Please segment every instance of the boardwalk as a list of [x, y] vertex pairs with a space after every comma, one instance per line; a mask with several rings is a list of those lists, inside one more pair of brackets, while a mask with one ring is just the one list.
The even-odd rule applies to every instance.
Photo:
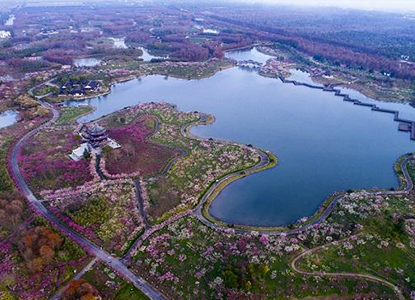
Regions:
[[285, 79], [283, 76], [279, 76], [279, 78], [283, 83], [292, 84], [296, 86], [303, 86], [314, 89], [318, 89], [327, 92], [331, 92], [335, 94], [335, 96], [342, 97], [344, 101], [350, 102], [355, 105], [369, 107], [373, 111], [394, 114], [394, 121], [398, 122], [401, 124], [403, 123], [408, 125], [405, 127], [400, 125], [398, 130], [410, 132], [410, 139], [415, 141], [415, 121], [399, 118], [399, 111], [380, 108], [374, 104], [368, 103], [355, 99], [351, 98], [348, 94], [342, 93], [341, 90], [333, 88], [332, 86], [322, 86], [299, 82], [294, 80]]

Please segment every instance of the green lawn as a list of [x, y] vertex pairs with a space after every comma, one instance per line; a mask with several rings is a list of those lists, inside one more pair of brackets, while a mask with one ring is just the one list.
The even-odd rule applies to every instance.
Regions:
[[134, 286], [132, 284], [126, 283], [118, 290], [114, 299], [115, 300], [148, 300], [149, 298], [142, 292]]
[[56, 123], [59, 124], [65, 124], [73, 122], [79, 117], [83, 115], [87, 114], [93, 110], [93, 108], [89, 106], [80, 106], [76, 107], [63, 107], [60, 113], [61, 114], [59, 118]]

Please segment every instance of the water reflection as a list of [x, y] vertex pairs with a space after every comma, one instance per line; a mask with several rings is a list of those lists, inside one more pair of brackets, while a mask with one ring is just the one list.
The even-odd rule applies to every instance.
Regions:
[[17, 120], [18, 113], [16, 111], [10, 110], [2, 113], [0, 113], [0, 128], [3, 128], [11, 125], [15, 123]]

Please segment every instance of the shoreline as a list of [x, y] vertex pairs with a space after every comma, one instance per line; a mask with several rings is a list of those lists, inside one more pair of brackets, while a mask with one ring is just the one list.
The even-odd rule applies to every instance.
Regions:
[[[209, 227], [215, 229], [225, 228], [232, 229], [236, 232], [242, 234], [251, 234], [254, 232], [271, 235], [294, 235], [305, 231], [310, 228], [317, 225], [327, 219], [335, 210], [337, 205], [349, 193], [345, 192], [335, 192], [325, 200], [319, 208], [309, 217], [305, 223], [301, 224], [297, 222], [291, 224], [280, 226], [261, 226], [238, 224], [232, 224], [216, 218], [211, 215], [208, 211], [210, 205], [221, 191], [234, 181], [247, 176], [255, 172], [245, 174], [241, 176], [242, 171], [238, 171], [231, 174], [232, 176], [225, 180], [221, 180], [218, 184], [220, 186], [217, 191], [215, 186], [210, 192], [204, 202], [202, 202], [194, 212], [195, 217], [204, 224]], [[413, 153], [403, 155], [393, 164], [400, 184], [399, 189], [394, 191], [382, 190], [374, 190], [370, 191], [364, 190], [353, 191], [358, 193], [365, 192], [369, 195], [373, 196], [382, 195], [400, 195], [409, 193], [414, 189], [414, 185], [406, 167], [410, 160], [414, 158]], [[398, 165], [401, 169], [403, 174], [404, 180], [398, 175]], [[297, 223], [301, 226], [294, 228], [289, 228]], [[265, 169], [258, 169], [257, 172], [268, 169], [266, 166]]]
[[[208, 208], [219, 193], [231, 183], [239, 179], [262, 170], [258, 165], [255, 166], [259, 169], [252, 172], [248, 171], [250, 168], [243, 170], [239, 170], [230, 174], [225, 175], [220, 179], [221, 187], [216, 191], [214, 191], [217, 187], [216, 182], [211, 183], [201, 197], [213, 197], [212, 199], [202, 199], [204, 203], [202, 209], [200, 209], [200, 217], [197, 218], [210, 227], [213, 224], [228, 228], [234, 228], [243, 232], [250, 230], [254, 230], [264, 232], [282, 233], [281, 229], [285, 232], [291, 232], [301, 230], [304, 226], [292, 229], [292, 227], [299, 223], [288, 224], [283, 226], [271, 226], [267, 227], [263, 226], [255, 226], [247, 224], [231, 224], [215, 218], [209, 214], [208, 210], [204, 206], [207, 204]], [[294, 80], [285, 79], [283, 76], [274, 76], [284, 83], [290, 83], [296, 86], [303, 86], [328, 92], [333, 92], [336, 96], [343, 97], [343, 100], [351, 102], [356, 105], [367, 106], [372, 108], [372, 110], [382, 112], [394, 114], [395, 120], [399, 122], [402, 121], [410, 124], [414, 124], [414, 122], [408, 120], [400, 119], [398, 111], [386, 110], [379, 108], [374, 104], [365, 103], [355, 99], [351, 99], [349, 95], [341, 92], [341, 90], [333, 88], [332, 86], [318, 86], [311, 84], [298, 82]], [[319, 222], [326, 212], [329, 209], [333, 210], [332, 204], [337, 202], [345, 194], [339, 194], [338, 192], [334, 192], [334, 194], [325, 199], [317, 211], [309, 217], [306, 224], [310, 223], [314, 224]], [[199, 123], [189, 124], [184, 128], [184, 133], [189, 135], [190, 138], [201, 139], [201, 138], [193, 136], [190, 132], [191, 127], [201, 125], [200, 119]], [[130, 76], [118, 79], [114, 81], [114, 84], [131, 80], [145, 76], [152, 76], [149, 74], [145, 74], [141, 76]], [[273, 167], [273, 165], [264, 169], [264, 170]], [[210, 77], [217, 73], [216, 71], [214, 74], [207, 76]], [[197, 211], [200, 204], [200, 202], [196, 208]], [[214, 193], [214, 197], [209, 191]], [[214, 185], [213, 191], [210, 190]], [[222, 183], [226, 180], [226, 184]], [[195, 215], [198, 212], [194, 211]], [[259, 151], [263, 150], [257, 149]], [[226, 142], [230, 141], [222, 141]]]
[[104, 96], [108, 95], [112, 93], [112, 88], [114, 85], [131, 81], [135, 79], [139, 79], [150, 76], [162, 76], [185, 80], [196, 80], [205, 79], [213, 76], [219, 72], [232, 68], [236, 65], [230, 62], [229, 64], [220, 67], [212, 73], [210, 73], [200, 77], [195, 77], [187, 78], [189, 77], [175, 75], [158, 73], [152, 74], [131, 74], [131, 75], [114, 79], [109, 82], [107, 90], [101, 93], [94, 95], [87, 95], [79, 97], [75, 97], [64, 99], [59, 100], [61, 101], [51, 102], [56, 103], [74, 102], [79, 102]]
[[[212, 188], [213, 183], [210, 185], [201, 198], [206, 198], [202, 202], [201, 208], [201, 212], [204, 218], [214, 223], [231, 228], [233, 227], [237, 228], [241, 227], [246, 228], [251, 227], [250, 225], [236, 224], [232, 224], [215, 217], [209, 212], [211, 206], [219, 194], [226, 188], [233, 183], [240, 179], [247, 177], [256, 173], [270, 169], [278, 165], [278, 160], [276, 156], [269, 152], [267, 152], [257, 149], [262, 152], [267, 156], [267, 165], [261, 165], [262, 159], [260, 158], [257, 164], [247, 169], [242, 169], [225, 175], [218, 179], [220, 181], [218, 185]], [[276, 229], [278, 228], [280, 229], [283, 227], [272, 227]]]
[[[310, 66], [305, 65], [297, 62], [293, 62], [296, 66], [295, 68], [303, 71], [309, 74], [309, 76], [312, 82], [318, 84], [335, 87], [336, 86], [342, 87], [348, 89], [354, 90], [360, 93], [364, 96], [379, 102], [386, 103], [410, 104], [414, 102], [414, 100], [409, 100], [394, 98], [391, 100], [385, 97], [376, 95], [376, 91], [368, 90], [354, 82], [357, 81], [365, 80], [365, 78], [359, 78], [359, 79], [349, 83], [349, 82], [325, 79], [320, 76], [314, 75], [310, 69]], [[263, 54], [276, 58], [277, 56], [272, 53], [260, 48], [262, 46], [268, 46], [263, 43], [261, 44], [257, 44], [256, 47], [257, 51]], [[262, 76], [272, 78], [277, 78], [282, 75], [286, 78], [290, 75], [288, 71], [287, 75], [280, 72], [282, 74], [269, 74], [258, 72]]]

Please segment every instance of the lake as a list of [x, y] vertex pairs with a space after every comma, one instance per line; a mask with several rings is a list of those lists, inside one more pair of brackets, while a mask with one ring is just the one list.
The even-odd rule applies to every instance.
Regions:
[[[141, 49], [143, 52], [142, 56], [139, 57], [143, 59], [143, 61], [151, 61], [151, 59], [160, 59], [165, 58], [167, 57], [154, 56], [149, 53], [148, 50], [143, 47], [139, 47], [136, 49]], [[123, 49], [127, 49], [128, 47], [126, 43], [125, 42], [125, 38], [109, 38], [113, 41], [114, 45], [114, 48]]]
[[101, 63], [101, 59], [97, 58], [81, 58], [77, 59], [74, 59], [73, 62], [75, 66], [80, 67], [90, 67], [99, 65]]
[[152, 60], [150, 59], [165, 59], [169, 57], [167, 56], [157, 56], [151, 55], [148, 51], [148, 50], [143, 47], [138, 47], [139, 50], [140, 48], [143, 52], [142, 56], [139, 57], [143, 59], [143, 61], [149, 62], [150, 61]]
[[15, 123], [16, 123], [18, 114], [16, 111], [10, 110], [2, 113], [0, 113], [0, 128], [3, 128], [11, 125]]
[[[372, 112], [369, 108], [353, 105], [330, 93], [284, 83], [277, 79], [261, 77], [257, 73], [234, 67], [208, 78], [199, 80], [188, 80], [151, 76], [115, 85], [110, 95], [80, 102], [72, 102], [71, 105], [88, 104], [95, 106], [98, 110], [82, 119], [90, 120], [140, 102], [164, 101], [176, 104], [182, 110], [197, 110], [215, 115], [217, 121], [211, 125], [194, 128], [193, 133], [203, 136], [238, 141], [272, 151], [279, 159], [278, 167], [252, 175], [231, 184], [213, 202], [210, 212], [214, 217], [232, 223], [266, 226], [277, 226], [290, 224], [303, 217], [312, 215], [327, 197], [336, 191], [358, 188], [383, 188], [398, 187], [398, 182], [393, 170], [393, 164], [401, 154], [413, 151], [415, 145], [410, 139], [408, 133], [399, 132], [391, 114]], [[238, 60], [251, 59], [264, 62], [270, 57], [252, 49], [227, 55]], [[415, 119], [415, 109], [408, 105], [377, 102], [379, 107], [396, 109], [402, 112], [402, 117]], [[366, 100], [360, 93], [353, 91], [353, 97]]]

